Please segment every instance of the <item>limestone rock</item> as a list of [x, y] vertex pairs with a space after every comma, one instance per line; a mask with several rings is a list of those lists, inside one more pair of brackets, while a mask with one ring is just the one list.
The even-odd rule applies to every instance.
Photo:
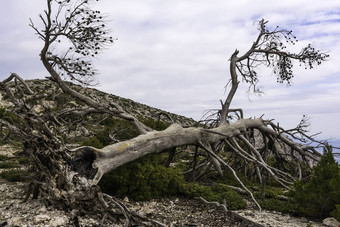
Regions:
[[11, 218], [7, 221], [7, 224], [10, 226], [22, 226], [23, 224], [24, 219], [21, 217], [13, 217]]
[[324, 223], [322, 224], [328, 227], [340, 227], [340, 222], [335, 219], [336, 218], [330, 217], [325, 219], [324, 219], [322, 223]]
[[67, 225], [68, 221], [69, 220], [65, 217], [55, 217], [55, 218], [51, 220], [49, 225], [54, 227], [65, 226]]
[[49, 215], [44, 214], [40, 214], [34, 217], [34, 221], [37, 223], [39, 223], [47, 221], [51, 219]]
[[124, 203], [129, 203], [129, 198], [127, 197], [126, 196], [123, 200]]

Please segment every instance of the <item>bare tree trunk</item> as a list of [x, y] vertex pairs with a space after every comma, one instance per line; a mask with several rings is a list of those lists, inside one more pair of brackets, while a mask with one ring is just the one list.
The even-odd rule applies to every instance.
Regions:
[[[103, 175], [125, 164], [149, 154], [156, 153], [186, 145], [195, 145], [210, 158], [204, 164], [207, 170], [214, 165], [217, 170], [222, 173], [222, 166], [231, 171], [246, 192], [253, 196], [240, 180], [235, 171], [219, 154], [225, 152], [224, 147], [229, 147], [228, 151], [248, 164], [252, 163], [255, 168], [249, 170], [257, 173], [262, 185], [262, 195], [264, 195], [264, 182], [262, 171], [275, 179], [284, 187], [289, 188], [296, 176], [302, 177], [301, 169], [298, 164], [298, 174], [287, 173], [268, 164], [266, 157], [271, 154], [278, 158], [278, 162], [283, 162], [287, 156], [297, 161], [312, 164], [318, 161], [321, 155], [312, 147], [297, 143], [296, 141], [304, 142], [304, 138], [314, 142], [319, 142], [305, 134], [307, 124], [303, 120], [295, 129], [285, 130], [269, 120], [257, 119], [243, 119], [243, 112], [239, 109], [229, 109], [239, 84], [238, 75], [255, 89], [258, 78], [255, 68], [260, 65], [272, 66], [279, 82], [289, 82], [292, 78], [292, 60], [296, 60], [311, 68], [325, 60], [329, 56], [316, 50], [309, 45], [297, 54], [286, 52], [282, 40], [291, 40], [291, 31], [276, 29], [272, 31], [267, 30], [265, 26], [267, 22], [262, 19], [259, 23], [259, 35], [248, 51], [238, 58], [239, 51], [235, 50], [230, 59], [231, 88], [215, 119], [209, 119], [213, 123], [209, 129], [197, 127], [184, 128], [177, 124], [173, 124], [164, 131], [155, 131], [141, 122], [116, 103], [104, 104], [74, 90], [63, 80], [62, 76], [82, 82], [82, 77], [94, 75], [87, 56], [95, 56], [100, 48], [112, 41], [112, 37], [106, 37], [105, 25], [101, 19], [99, 11], [92, 10], [87, 1], [80, 1], [74, 5], [67, 0], [57, 1], [47, 0], [47, 8], [40, 17], [44, 28], [39, 30], [31, 21], [30, 25], [44, 42], [40, 55], [41, 61], [50, 75], [49, 79], [57, 84], [62, 91], [87, 106], [86, 111], [67, 109], [55, 114], [43, 102], [44, 95], [35, 94], [16, 73], [0, 83], [0, 91], [6, 94], [11, 101], [10, 113], [14, 115], [16, 121], [0, 120], [1, 133], [6, 132], [15, 134], [22, 142], [34, 166], [35, 177], [28, 188], [28, 198], [31, 193], [35, 199], [38, 194], [50, 204], [68, 209], [80, 209], [102, 213], [105, 219], [116, 213], [125, 217], [128, 226], [138, 215], [131, 214], [124, 205], [115, 199], [102, 193], [97, 184]], [[74, 112], [82, 115], [93, 112], [100, 113], [130, 121], [141, 134], [132, 139], [107, 146], [101, 149], [85, 146], [69, 151], [62, 141], [59, 118], [65, 114]], [[53, 53], [56, 42], [60, 37], [68, 39], [72, 45], [63, 54]], [[261, 132], [260, 138], [263, 142], [264, 155], [254, 144], [254, 128]], [[45, 111], [41, 113], [35, 113], [33, 108], [40, 104]], [[231, 112], [235, 112], [238, 120], [234, 122], [229, 120]], [[57, 5], [54, 13], [53, 4]], [[197, 167], [194, 162], [193, 171]]]
[[222, 105], [220, 120], [220, 124], [222, 125], [227, 123], [227, 117], [229, 112], [230, 106], [234, 96], [236, 93], [238, 86], [239, 83], [236, 70], [236, 63], [238, 59], [237, 54], [240, 52], [237, 50], [235, 50], [230, 59], [230, 70], [231, 84], [231, 88], [227, 97], [225, 101]]
[[[122, 165], [130, 162], [151, 153], [156, 153], [175, 147], [185, 145], [194, 145], [199, 142], [202, 142], [208, 144], [212, 144], [224, 139], [224, 138], [236, 136], [244, 133], [246, 128], [261, 127], [264, 122], [260, 119], [253, 120], [249, 119], [244, 119], [230, 125], [224, 125], [214, 129], [208, 130], [201, 128], [183, 128], [177, 124], [172, 125], [164, 131], [160, 131], [150, 132], [144, 135], [139, 136], [130, 140], [110, 145], [100, 149], [96, 149], [92, 148], [94, 158], [92, 166], [98, 171], [93, 179], [93, 183], [97, 183], [100, 179], [102, 175]], [[75, 151], [85, 150], [89, 148], [78, 148]]]

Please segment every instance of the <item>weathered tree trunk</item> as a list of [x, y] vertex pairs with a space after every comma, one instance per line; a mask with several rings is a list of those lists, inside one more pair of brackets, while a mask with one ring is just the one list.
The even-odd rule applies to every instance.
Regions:
[[[270, 31], [265, 28], [267, 22], [262, 19], [259, 23], [259, 35], [248, 51], [244, 54], [238, 57], [238, 49], [233, 53], [230, 60], [231, 89], [222, 105], [209, 129], [197, 127], [184, 128], [177, 124], [173, 124], [164, 131], [154, 131], [115, 103], [104, 104], [72, 89], [62, 78], [66, 77], [83, 83], [83, 78], [94, 74], [89, 57], [97, 54], [99, 49], [113, 41], [111, 37], [106, 37], [107, 31], [99, 11], [92, 10], [88, 5], [89, 1], [80, 1], [74, 4], [67, 0], [55, 1], [47, 0], [47, 8], [40, 17], [44, 28], [39, 30], [31, 21], [30, 25], [44, 42], [40, 55], [41, 61], [50, 75], [49, 79], [57, 84], [62, 91], [85, 105], [87, 109], [68, 109], [55, 114], [43, 101], [44, 97], [52, 94], [39, 95], [30, 89], [22, 78], [15, 74], [0, 83], [0, 90], [8, 96], [12, 103], [9, 112], [15, 116], [15, 122], [0, 118], [0, 126], [20, 138], [32, 162], [36, 176], [31, 182], [28, 192], [35, 197], [39, 194], [49, 204], [69, 209], [79, 209], [85, 212], [92, 211], [103, 213], [105, 218], [118, 213], [125, 216], [127, 224], [137, 216], [130, 213], [122, 203], [103, 193], [97, 185], [103, 175], [118, 167], [149, 154], [161, 152], [184, 145], [193, 145], [207, 153], [207, 160], [204, 164], [209, 168], [213, 165], [221, 173], [221, 165], [232, 172], [245, 191], [252, 195], [239, 179], [234, 169], [219, 155], [227, 151], [248, 163], [252, 163], [256, 170], [257, 176], [261, 181], [263, 172], [277, 180], [281, 185], [288, 188], [295, 179], [295, 174], [291, 174], [269, 165], [267, 161], [268, 153], [283, 160], [289, 156], [292, 160], [309, 163], [319, 161], [320, 155], [313, 147], [300, 144], [293, 141], [316, 141], [305, 134], [307, 125], [304, 120], [294, 129], [286, 130], [268, 120], [259, 119], [243, 119], [243, 113], [239, 109], [233, 110], [230, 107], [239, 85], [238, 76], [251, 85], [255, 90], [258, 79], [256, 68], [260, 65], [272, 66], [279, 82], [289, 82], [292, 78], [292, 60], [297, 60], [311, 68], [325, 60], [329, 56], [316, 50], [309, 45], [297, 54], [286, 51], [282, 40], [295, 40], [290, 31], [277, 29]], [[105, 114], [126, 120], [132, 123], [141, 135], [129, 140], [113, 144], [100, 149], [89, 147], [80, 147], [70, 151], [66, 147], [61, 138], [62, 132], [58, 129], [62, 124], [58, 121], [65, 113], [72, 114], [72, 112], [83, 115], [93, 112]], [[62, 52], [55, 51], [55, 45], [60, 38], [68, 40], [71, 46]], [[260, 140], [264, 142], [262, 148], [255, 146], [253, 129], [260, 131]], [[229, 120], [232, 111], [238, 111], [236, 122]], [[45, 111], [41, 113], [34, 113], [34, 109], [39, 103]], [[14, 92], [8, 87], [11, 81]], [[196, 162], [193, 170], [195, 173]], [[302, 175], [300, 170], [298, 177]]]
[[[77, 163], [73, 163], [82, 174], [89, 176], [93, 176], [92, 181], [96, 184], [104, 174], [120, 166], [142, 157], [148, 154], [161, 152], [170, 148], [186, 145], [194, 145], [200, 142], [207, 144], [212, 144], [229, 137], [232, 137], [240, 135], [250, 128], [258, 128], [264, 125], [263, 121], [260, 119], [253, 120], [249, 119], [243, 119], [230, 125], [224, 125], [214, 129], [209, 130], [201, 128], [184, 128], [177, 124], [172, 125], [164, 131], [154, 131], [137, 137], [130, 140], [110, 145], [100, 149], [84, 147], [78, 148], [74, 151], [80, 152], [76, 159], [78, 161], [87, 165], [90, 163], [83, 162], [81, 158], [83, 156], [85, 160], [90, 155], [93, 169], [88, 169], [86, 170], [92, 173], [96, 171], [95, 177], [93, 174], [88, 174]], [[87, 155], [80, 154], [82, 152], [86, 153]]]

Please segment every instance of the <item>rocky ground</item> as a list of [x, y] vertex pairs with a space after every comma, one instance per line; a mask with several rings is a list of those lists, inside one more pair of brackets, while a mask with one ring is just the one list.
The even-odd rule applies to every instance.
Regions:
[[162, 221], [170, 226], [262, 226], [269, 226], [296, 227], [311, 225], [315, 227], [319, 226], [323, 226], [322, 223], [313, 222], [303, 218], [298, 218], [283, 214], [279, 212], [264, 211], [260, 212], [254, 209], [248, 209], [232, 212], [235, 213], [258, 224], [259, 225], [252, 225], [255, 223], [242, 222], [236, 218], [226, 213], [223, 209], [208, 205], [199, 200], [185, 200], [177, 198], [171, 199], [162, 199], [145, 202], [140, 204], [139, 212], [146, 213], [151, 212], [150, 216], [156, 218], [160, 221]]
[[[227, 213], [222, 209], [205, 203], [197, 199], [190, 200], [182, 198], [166, 198], [142, 202], [130, 202], [127, 198], [123, 201], [129, 208], [145, 216], [156, 220], [170, 226], [255, 226], [248, 222], [242, 222], [236, 218]], [[22, 193], [23, 183], [10, 183], [0, 180], [0, 226], [73, 226], [70, 221], [70, 214], [50, 207], [45, 207], [41, 201], [37, 200], [31, 200], [22, 204]], [[293, 217], [276, 212], [261, 211], [250, 209], [235, 212], [259, 224], [258, 226], [283, 226], [287, 227], [310, 226], [323, 226], [321, 223], [313, 222], [306, 219]], [[90, 217], [86, 216], [79, 219], [81, 226], [96, 226], [99, 222], [99, 217]], [[117, 226], [123, 226], [123, 222], [116, 225]]]
[[[140, 203], [130, 203], [125, 201], [128, 207], [147, 217], [152, 218], [169, 226], [243, 226], [233, 220], [223, 211], [205, 205], [197, 200], [173, 199], [168, 199], [156, 200]], [[9, 184], [2, 181], [0, 188], [0, 226], [73, 226], [70, 221], [70, 216], [68, 213], [45, 206], [39, 201], [30, 201], [25, 203], [21, 203], [22, 199], [20, 188], [22, 188], [22, 183]], [[97, 217], [86, 217], [79, 217], [80, 226], [96, 226], [100, 219]], [[116, 225], [117, 226], [123, 226], [123, 222]]]
[[[310, 226], [324, 226], [318, 222], [313, 222], [303, 218], [292, 217], [278, 212], [266, 211], [259, 212], [258, 210], [252, 208], [233, 212], [227, 212], [220, 207], [219, 208], [211, 204], [208, 204], [199, 199], [171, 198], [167, 198], [157, 199], [145, 202], [133, 202], [126, 198], [123, 201], [128, 208], [142, 215], [153, 219], [170, 226], [283, 226], [287, 227]], [[22, 227], [35, 226], [72, 226], [70, 214], [67, 212], [55, 209], [51, 207], [46, 207], [40, 200], [30, 200], [22, 204], [23, 198], [23, 191], [25, 184], [20, 182], [16, 183], [11, 183], [0, 178], [0, 226], [18, 226]], [[84, 216], [79, 218], [80, 226], [98, 226], [101, 217], [90, 216]], [[0, 149], [0, 155], [12, 156], [14, 149], [2, 146]], [[124, 226], [123, 222], [117, 224], [114, 226]]]

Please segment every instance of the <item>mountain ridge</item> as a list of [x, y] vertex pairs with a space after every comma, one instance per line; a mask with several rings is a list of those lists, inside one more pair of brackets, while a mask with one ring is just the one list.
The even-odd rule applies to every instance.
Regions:
[[[185, 127], [193, 126], [198, 123], [194, 119], [190, 118], [177, 114], [171, 113], [167, 111], [144, 104], [137, 102], [131, 99], [122, 97], [102, 91], [96, 88], [86, 87], [70, 82], [66, 82], [72, 89], [93, 99], [98, 102], [107, 102], [108, 106], [112, 102], [117, 104], [121, 106], [126, 112], [138, 118], [152, 118], [157, 121], [160, 113], [164, 113], [170, 116], [175, 122], [180, 124]], [[47, 79], [31, 79], [29, 80], [25, 80], [30, 88], [38, 93], [42, 94], [48, 91], [53, 90], [56, 91], [51, 93], [59, 92], [61, 95], [62, 91], [56, 85], [55, 83]], [[10, 103], [6, 102], [6, 97], [2, 96], [0, 99], [0, 107], [9, 107]], [[77, 100], [73, 99], [63, 100], [64, 104], [68, 101], [68, 105], [77, 103]], [[160, 120], [168, 123], [173, 123], [165, 117], [164, 117]], [[51, 99], [49, 97], [44, 100], [47, 101]], [[53, 103], [48, 104], [53, 106]]]

